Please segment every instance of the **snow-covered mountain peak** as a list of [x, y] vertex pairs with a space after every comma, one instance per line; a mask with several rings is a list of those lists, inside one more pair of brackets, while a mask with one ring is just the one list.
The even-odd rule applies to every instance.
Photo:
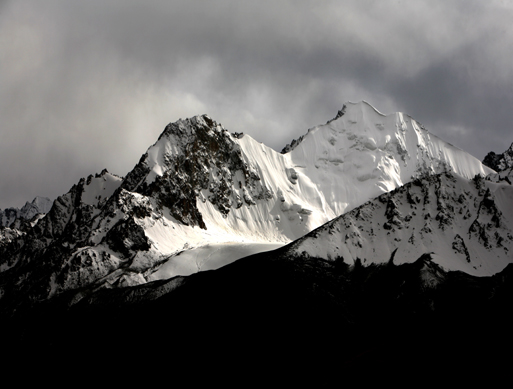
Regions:
[[375, 114], [379, 115], [383, 117], [386, 117], [387, 115], [381, 112], [375, 107], [370, 103], [364, 100], [362, 100], [358, 102], [353, 102], [349, 101], [344, 104], [346, 108], [346, 112], [349, 111], [358, 111], [362, 113], [364, 115], [375, 115]]
[[100, 207], [111, 197], [114, 192], [120, 185], [123, 178], [113, 174], [104, 169], [100, 174], [90, 175], [85, 179], [81, 180], [80, 183], [83, 187], [81, 198], [82, 203], [96, 207]]
[[362, 202], [402, 185], [419, 176], [426, 173], [436, 174], [447, 170], [455, 172], [467, 178], [471, 178], [476, 174], [486, 175], [492, 171], [482, 165], [480, 161], [463, 151], [443, 141], [429, 132], [418, 122], [409, 116], [399, 112], [387, 115], [383, 114], [366, 102], [346, 103], [334, 119], [325, 124], [310, 129], [306, 134], [283, 151], [289, 156], [297, 175], [311, 180], [314, 176], [320, 176], [317, 180], [319, 191], [325, 194], [344, 193], [345, 202], [338, 202], [333, 195], [327, 200], [330, 205], [335, 204], [334, 210], [336, 214], [340, 214]]
[[[179, 262], [187, 258], [195, 258], [197, 268], [205, 261], [195, 255], [208, 255], [206, 249], [180, 256], [181, 252], [230, 242], [249, 244], [248, 251], [253, 251], [252, 244], [284, 244], [299, 238], [314, 229], [380, 195], [403, 185], [422, 175], [451, 171], [468, 178], [492, 172], [473, 157], [432, 135], [413, 119], [400, 113], [384, 115], [365, 102], [348, 104], [328, 123], [312, 128], [285, 153], [279, 153], [248, 136], [229, 132], [205, 114], [169, 124], [132, 170], [123, 179], [106, 172], [83, 179], [66, 194], [56, 199], [50, 212], [38, 222], [30, 236], [17, 238], [3, 247], [0, 257], [5, 258], [2, 269], [13, 269], [27, 258], [36, 258], [39, 267], [40, 290], [32, 289], [35, 298], [40, 299], [95, 282], [111, 285], [128, 285], [145, 282], [166, 262], [166, 276], [173, 276], [171, 269], [186, 268]], [[13, 296], [22, 291], [5, 278]]]
[[199, 148], [210, 148], [213, 152], [218, 146], [218, 140], [225, 138], [225, 143], [229, 137], [229, 132], [206, 115], [198, 115], [184, 120], [182, 119], [168, 125], [160, 136], [157, 142], [148, 149], [147, 154], [146, 163], [150, 171], [145, 180], [146, 184], [150, 184], [156, 176], [163, 176], [168, 169], [177, 169], [170, 160], [179, 156], [186, 157], [191, 153], [200, 152]]
[[[432, 135], [419, 123], [407, 115], [400, 113], [385, 115], [366, 102], [346, 103], [334, 119], [323, 125], [313, 127], [283, 153], [278, 153], [250, 137], [230, 133], [207, 115], [196, 116], [169, 124], [154, 145], [150, 147], [139, 163], [123, 182], [122, 188], [153, 200], [155, 209], [168, 209], [171, 217], [183, 225], [202, 228], [208, 234], [201, 239], [210, 240], [229, 239], [237, 241], [243, 236], [256, 241], [285, 241], [295, 239], [341, 214], [383, 193], [398, 187], [423, 174], [453, 171], [467, 178], [492, 172], [473, 157]], [[174, 238], [181, 245], [183, 240]]]

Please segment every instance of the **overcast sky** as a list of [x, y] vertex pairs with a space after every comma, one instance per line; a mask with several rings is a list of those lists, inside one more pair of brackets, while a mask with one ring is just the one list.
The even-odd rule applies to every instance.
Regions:
[[107, 168], [110, 172], [125, 176], [168, 123], [205, 112], [230, 131], [245, 132], [277, 150], [312, 127], [333, 118], [344, 102], [366, 100], [383, 113], [405, 112], [424, 124], [429, 131], [482, 159], [488, 151], [503, 152], [513, 141], [513, 0], [371, 0], [339, 1], [153, 0], [0, 0], [0, 208], [18, 206], [38, 195], [54, 198], [68, 191], [79, 179]]

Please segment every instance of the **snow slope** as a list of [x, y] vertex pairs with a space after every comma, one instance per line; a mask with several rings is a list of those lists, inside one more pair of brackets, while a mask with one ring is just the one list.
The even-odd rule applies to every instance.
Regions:
[[307, 256], [334, 261], [341, 260], [351, 265], [358, 261], [364, 264], [382, 264], [393, 260], [393, 264], [410, 263], [426, 255], [447, 270], [458, 270], [476, 276], [489, 276], [501, 271], [513, 260], [513, 187], [509, 182], [495, 183], [479, 177], [469, 180], [455, 174], [443, 173], [438, 175], [425, 176], [393, 191], [383, 195], [335, 219], [292, 244], [288, 250], [292, 256]]
[[256, 253], [273, 250], [283, 246], [283, 244], [277, 243], [253, 243], [227, 242], [229, 243], [212, 244], [208, 244], [193, 250], [185, 250], [173, 256], [173, 258], [167, 261], [155, 272], [148, 277], [150, 281], [162, 279], [167, 279], [179, 275], [186, 276], [201, 271], [216, 269], [233, 262], [239, 259]]
[[86, 204], [97, 207], [111, 197], [115, 191], [120, 185], [122, 181], [122, 178], [116, 175], [110, 173], [104, 169], [101, 173], [94, 176], [90, 175], [84, 184], [84, 189], [81, 197], [81, 201]]

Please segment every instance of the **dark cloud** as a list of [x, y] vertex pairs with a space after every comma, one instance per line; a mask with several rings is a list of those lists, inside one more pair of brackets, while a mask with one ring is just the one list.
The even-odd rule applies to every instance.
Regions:
[[308, 128], [332, 118], [345, 101], [367, 100], [383, 112], [404, 111], [423, 123], [430, 131], [481, 158], [490, 150], [500, 152], [513, 140], [509, 126], [513, 74], [509, 53], [513, 40], [511, 2], [470, 0], [436, 1], [275, 1], [271, 2], [227, 1], [143, 1], [112, 0], [106, 1], [20, 0], [0, 3], [0, 116], [2, 120], [0, 148], [0, 207], [19, 206], [36, 195], [56, 196], [68, 190], [79, 178], [106, 168], [123, 176], [131, 169], [148, 146], [153, 143], [168, 122], [206, 112], [232, 131], [243, 131], [277, 149], [305, 132]]

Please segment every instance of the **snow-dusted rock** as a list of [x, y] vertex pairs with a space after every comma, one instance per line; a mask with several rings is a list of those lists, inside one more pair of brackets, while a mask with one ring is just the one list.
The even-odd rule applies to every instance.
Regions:
[[306, 256], [334, 261], [342, 261], [352, 266], [358, 261], [365, 265], [386, 263], [392, 260], [394, 264], [411, 263], [422, 257], [429, 258], [447, 271], [459, 270], [475, 276], [489, 276], [501, 271], [513, 260], [513, 188], [509, 183], [492, 183], [479, 176], [469, 180], [456, 174], [442, 173], [437, 175], [426, 175], [379, 197], [333, 220], [291, 244], [288, 250], [292, 256]]
[[17, 219], [22, 218], [20, 219], [30, 220], [35, 216], [39, 214], [46, 214], [51, 209], [52, 203], [49, 198], [37, 196], [31, 203], [28, 202], [20, 209], [12, 207], [0, 211], [0, 226], [8, 227]]

